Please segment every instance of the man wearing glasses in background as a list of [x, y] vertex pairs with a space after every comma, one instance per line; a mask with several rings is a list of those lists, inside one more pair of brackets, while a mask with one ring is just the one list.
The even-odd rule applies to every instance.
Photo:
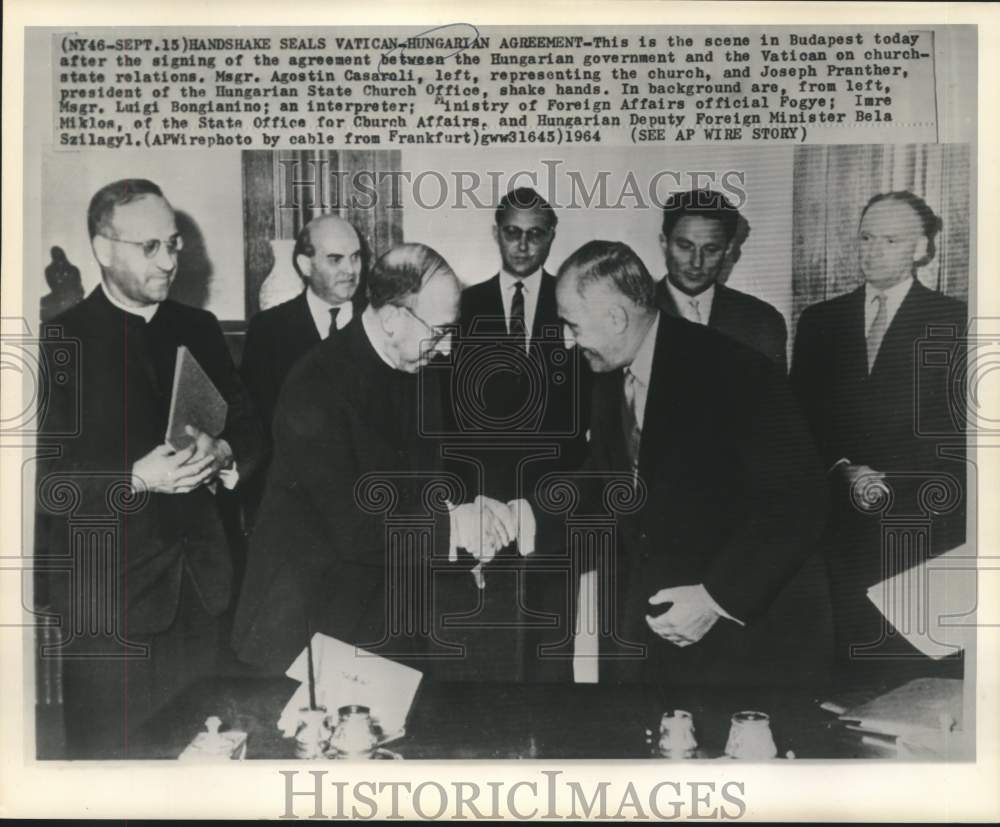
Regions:
[[[79, 343], [80, 370], [61, 383], [54, 363], [39, 436], [38, 505], [44, 528], [37, 539], [38, 566], [49, 572], [48, 593], [61, 628], [67, 757], [127, 758], [130, 733], [185, 685], [214, 670], [223, 641], [218, 619], [232, 601], [232, 563], [215, 498], [250, 473], [260, 453], [261, 429], [213, 314], [168, 300], [182, 246], [173, 209], [155, 183], [141, 179], [124, 179], [107, 185], [93, 196], [88, 211], [88, 229], [94, 254], [101, 269], [101, 284], [83, 301], [54, 320], [54, 337]], [[165, 442], [177, 352], [183, 344], [192, 354], [229, 404], [225, 428], [217, 438], [188, 427], [194, 443], [178, 451]], [[97, 542], [80, 543], [73, 522], [89, 517], [112, 522]], [[60, 486], [75, 493], [71, 510], [57, 494]]]

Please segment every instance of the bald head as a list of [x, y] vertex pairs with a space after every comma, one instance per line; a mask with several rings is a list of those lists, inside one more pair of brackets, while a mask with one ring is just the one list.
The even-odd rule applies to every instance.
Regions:
[[296, 268], [314, 293], [329, 304], [338, 305], [351, 300], [357, 290], [361, 273], [361, 256], [360, 241], [355, 230], [346, 220], [334, 215], [325, 215], [312, 220], [300, 233], [296, 242], [294, 257]]

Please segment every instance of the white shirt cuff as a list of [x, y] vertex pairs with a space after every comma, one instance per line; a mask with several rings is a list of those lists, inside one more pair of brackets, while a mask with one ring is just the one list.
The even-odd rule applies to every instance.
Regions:
[[218, 476], [226, 490], [233, 490], [237, 485], [239, 481], [239, 473], [235, 464], [231, 468], [219, 470]]
[[727, 612], [715, 601], [702, 584], [699, 584], [698, 587], [703, 593], [706, 599], [712, 607], [720, 616], [743, 626], [747, 625], [744, 622], [734, 617]]

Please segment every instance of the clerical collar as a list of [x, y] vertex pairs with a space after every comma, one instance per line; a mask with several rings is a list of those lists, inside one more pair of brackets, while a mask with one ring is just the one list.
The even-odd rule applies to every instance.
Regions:
[[118, 301], [102, 283], [101, 288], [104, 295], [111, 304], [118, 309], [128, 314], [138, 316], [144, 319], [147, 323], [151, 321], [159, 307], [159, 303], [138, 307], [127, 306]]
[[362, 312], [361, 319], [363, 329], [370, 344], [375, 352], [381, 359], [387, 365], [394, 370], [399, 370], [386, 353], [385, 348], [385, 334], [376, 316], [376, 312], [370, 305]]

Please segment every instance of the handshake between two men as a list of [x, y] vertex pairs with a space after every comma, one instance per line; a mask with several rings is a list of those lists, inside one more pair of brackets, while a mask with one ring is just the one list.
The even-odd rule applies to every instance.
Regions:
[[485, 585], [482, 568], [492, 560], [498, 551], [515, 542], [521, 555], [526, 556], [534, 552], [536, 524], [532, 510], [526, 500], [520, 499], [505, 503], [479, 494], [473, 502], [451, 507], [451, 537], [449, 558], [453, 563], [457, 558], [457, 549], [464, 549], [478, 561], [471, 572], [481, 590]]
[[[478, 561], [472, 573], [480, 590], [486, 587], [482, 568], [491, 561], [499, 550], [515, 542], [521, 555], [526, 556], [535, 551], [536, 521], [530, 504], [523, 498], [506, 503], [480, 495], [472, 502], [451, 508], [451, 525], [450, 562], [457, 559], [457, 549], [464, 549]], [[700, 641], [721, 617], [742, 625], [741, 621], [726, 613], [713, 599], [702, 584], [659, 589], [648, 600], [650, 607], [667, 605], [667, 610], [656, 616], [648, 614], [644, 617], [650, 629], [661, 638], [678, 647], [684, 647]]]

